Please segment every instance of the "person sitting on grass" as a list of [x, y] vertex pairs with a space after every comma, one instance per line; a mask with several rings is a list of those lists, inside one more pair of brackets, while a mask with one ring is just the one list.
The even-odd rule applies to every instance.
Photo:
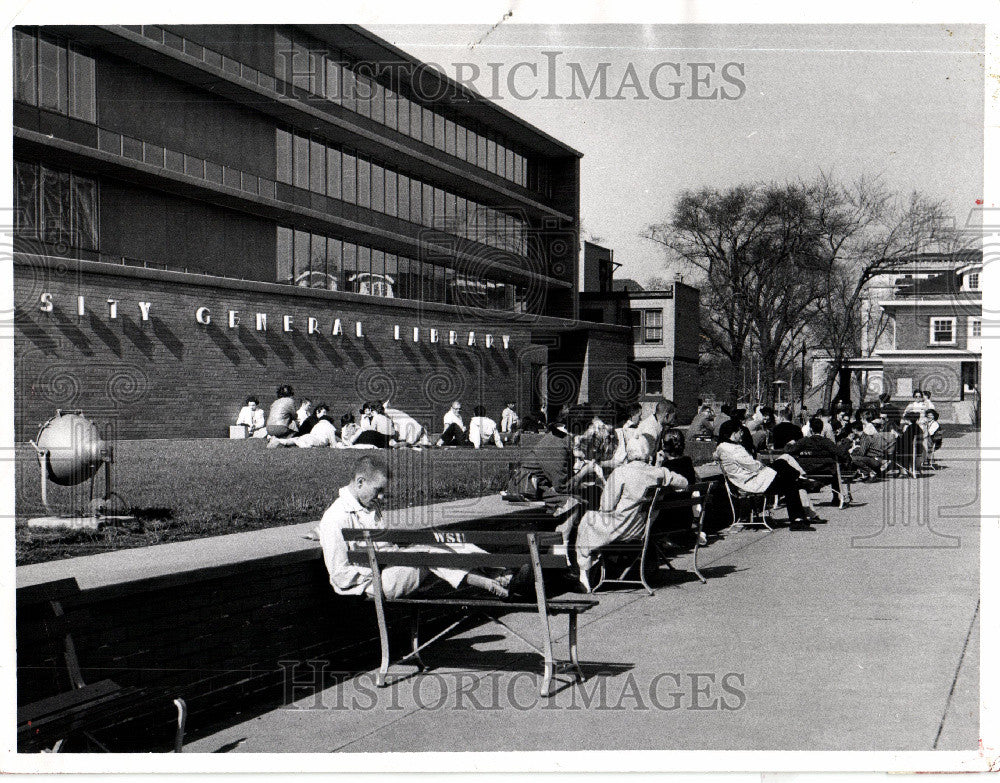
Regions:
[[779, 458], [770, 466], [765, 466], [751, 455], [742, 444], [741, 425], [734, 419], [723, 424], [718, 435], [718, 445], [712, 457], [718, 462], [727, 480], [738, 489], [747, 493], [767, 496], [775, 494], [783, 496], [788, 514], [789, 530], [816, 530], [809, 525], [799, 492], [804, 486], [804, 473], [788, 460]]
[[[382, 506], [390, 479], [388, 467], [382, 461], [367, 455], [356, 460], [351, 481], [340, 489], [338, 498], [325, 512], [317, 530], [331, 585], [339, 595], [373, 595], [374, 572], [368, 567], [351, 564], [348, 559], [349, 547], [343, 536], [343, 529], [386, 529]], [[432, 573], [455, 588], [465, 585], [477, 588], [499, 598], [508, 598], [509, 579], [495, 579], [475, 572], [458, 569], [435, 567], [389, 566], [381, 569], [381, 586], [386, 598], [398, 598], [414, 592]], [[470, 544], [436, 544], [432, 545], [409, 545], [408, 550], [434, 552], [478, 553], [484, 551]]]
[[516, 445], [520, 442], [521, 427], [521, 423], [516, 410], [516, 401], [509, 400], [502, 412], [501, 417], [500, 428], [501, 440], [508, 445]]
[[340, 444], [336, 434], [336, 427], [328, 415], [330, 407], [324, 403], [318, 403], [310, 415], [314, 419], [311, 423], [308, 418], [304, 424], [309, 424], [308, 430], [296, 436], [284, 438], [269, 437], [267, 448], [289, 447], [294, 446], [301, 448], [336, 447]]
[[285, 384], [277, 388], [276, 399], [269, 410], [266, 422], [267, 434], [278, 438], [288, 437], [297, 433], [296, 410], [294, 400], [294, 391], [290, 385]]
[[474, 409], [474, 417], [470, 420], [468, 437], [474, 449], [478, 449], [491, 442], [498, 448], [503, 448], [503, 444], [495, 421], [486, 416], [486, 407], [478, 404]]
[[321, 414], [320, 410], [321, 404], [317, 404], [315, 407], [311, 407], [311, 411], [305, 419], [298, 424], [298, 434], [303, 435], [308, 434], [317, 423], [321, 417], [329, 415], [329, 408], [324, 403], [323, 406], [325, 409]]
[[356, 422], [355, 415], [351, 412], [344, 413], [340, 420], [340, 429], [339, 434], [342, 444], [353, 442], [354, 438], [360, 429]]
[[645, 528], [644, 500], [647, 490], [656, 485], [680, 490], [688, 487], [688, 480], [666, 468], [649, 465], [653, 445], [650, 436], [644, 435], [629, 442], [626, 463], [614, 469], [608, 478], [597, 509], [585, 512], [578, 523], [575, 549], [580, 582], [584, 589], [590, 591], [589, 573], [593, 564], [593, 556], [596, 551], [615, 542], [636, 540], [643, 536]]
[[296, 422], [300, 427], [309, 417], [312, 411], [312, 401], [308, 398], [304, 398], [296, 412]]
[[418, 448], [430, 445], [425, 428], [413, 417], [398, 409], [390, 407], [390, 401], [388, 400], [384, 403], [383, 410], [384, 414], [390, 421], [396, 433], [397, 445]]
[[470, 446], [466, 428], [461, 415], [461, 401], [455, 400], [443, 418], [444, 430], [436, 443], [436, 447], [453, 446]]
[[241, 410], [238, 415], [236, 422], [237, 426], [242, 425], [247, 427], [247, 438], [263, 438], [267, 436], [266, 421], [263, 410], [259, 406], [259, 400], [254, 396], [249, 396], [246, 400], [245, 406]]
[[389, 448], [396, 434], [391, 422], [382, 412], [381, 402], [369, 401], [364, 403], [360, 411], [361, 417], [357, 430], [350, 441], [345, 441], [345, 446], [364, 446], [378, 448]]

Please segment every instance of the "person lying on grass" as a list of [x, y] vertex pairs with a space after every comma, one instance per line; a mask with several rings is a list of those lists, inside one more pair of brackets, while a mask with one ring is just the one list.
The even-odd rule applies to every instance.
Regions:
[[[318, 534], [331, 584], [339, 595], [373, 595], [373, 571], [369, 568], [352, 564], [348, 560], [349, 547], [342, 534], [342, 529], [385, 529], [382, 505], [390, 479], [388, 467], [384, 462], [371, 455], [364, 455], [355, 462], [353, 479], [339, 491], [339, 496], [323, 515], [318, 530]], [[387, 598], [398, 598], [414, 592], [432, 573], [455, 588], [467, 585], [480, 589], [502, 599], [508, 599], [517, 586], [510, 574], [497, 578], [459, 569], [435, 567], [388, 566], [381, 570], [382, 591]], [[433, 552], [478, 553], [484, 551], [473, 544], [409, 545], [407, 550]], [[519, 571], [518, 580], [524, 579]]]
[[307, 419], [308, 429], [306, 433], [291, 437], [279, 438], [268, 436], [267, 448], [292, 447], [306, 448], [329, 447], [336, 448], [339, 444], [334, 423], [329, 417], [329, 407], [324, 403], [318, 403], [310, 417], [315, 420]]

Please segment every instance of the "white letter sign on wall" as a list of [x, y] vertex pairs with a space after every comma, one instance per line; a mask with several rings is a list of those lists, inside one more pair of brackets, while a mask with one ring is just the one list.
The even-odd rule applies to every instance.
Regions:
[[53, 312], [52, 294], [48, 292], [42, 292], [39, 297], [39, 310], [42, 312]]
[[233, 310], [229, 310], [228, 317], [228, 322], [229, 328], [236, 328], [240, 322], [238, 311]]
[[292, 316], [285, 315], [283, 318], [283, 332], [292, 332], [293, 328], [292, 324], [293, 320]]
[[267, 313], [256, 313], [256, 331], [267, 331]]
[[209, 325], [211, 322], [211, 317], [209, 308], [205, 307], [201, 307], [196, 310], [195, 316], [198, 323], [205, 325]]
[[151, 307], [151, 302], [144, 302], [140, 301], [138, 304], [140, 310], [141, 316], [141, 321], [148, 321]]

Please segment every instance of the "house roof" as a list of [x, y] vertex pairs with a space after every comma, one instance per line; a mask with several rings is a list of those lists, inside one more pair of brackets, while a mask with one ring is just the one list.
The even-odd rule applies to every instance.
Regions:
[[613, 280], [613, 290], [615, 291], [638, 292], [646, 289], [636, 281], [628, 278], [627, 278]]

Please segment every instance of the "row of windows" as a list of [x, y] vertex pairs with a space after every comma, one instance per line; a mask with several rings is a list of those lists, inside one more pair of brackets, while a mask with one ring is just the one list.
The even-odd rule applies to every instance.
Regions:
[[[547, 167], [528, 164], [528, 159], [507, 146], [499, 135], [488, 129], [481, 133], [453, 121], [386, 87], [374, 79], [374, 63], [351, 66], [342, 52], [311, 49], [300, 39], [292, 39], [280, 32], [275, 33], [275, 75], [293, 86], [337, 104], [524, 187], [530, 187], [549, 196], [551, 188]], [[371, 75], [360, 72], [367, 67]]]
[[30, 163], [14, 161], [15, 194], [15, 231], [17, 236], [31, 238], [67, 247], [76, 247], [86, 250], [98, 250], [98, 188], [95, 180], [72, 173]]
[[93, 123], [96, 119], [95, 78], [95, 61], [76, 46], [61, 39], [17, 29], [14, 33], [14, 99]]
[[[952, 317], [930, 318], [930, 330], [929, 343], [933, 345], [954, 345], [956, 341], [956, 318]], [[982, 337], [982, 318], [969, 318], [967, 324], [967, 336], [971, 339], [978, 339]]]
[[441, 229], [462, 237], [524, 256], [528, 255], [529, 242], [527, 224], [521, 219], [455, 195], [380, 165], [369, 159], [278, 128], [276, 136], [276, 180], [421, 225]]
[[663, 314], [661, 309], [631, 309], [631, 322], [633, 333], [633, 344], [661, 344], [663, 340], [663, 327], [662, 320]]
[[458, 271], [334, 238], [295, 229], [278, 226], [276, 241], [276, 280], [280, 283], [391, 298], [399, 298], [520, 312], [525, 310], [525, 291], [522, 287], [496, 280], [470, 276]]

